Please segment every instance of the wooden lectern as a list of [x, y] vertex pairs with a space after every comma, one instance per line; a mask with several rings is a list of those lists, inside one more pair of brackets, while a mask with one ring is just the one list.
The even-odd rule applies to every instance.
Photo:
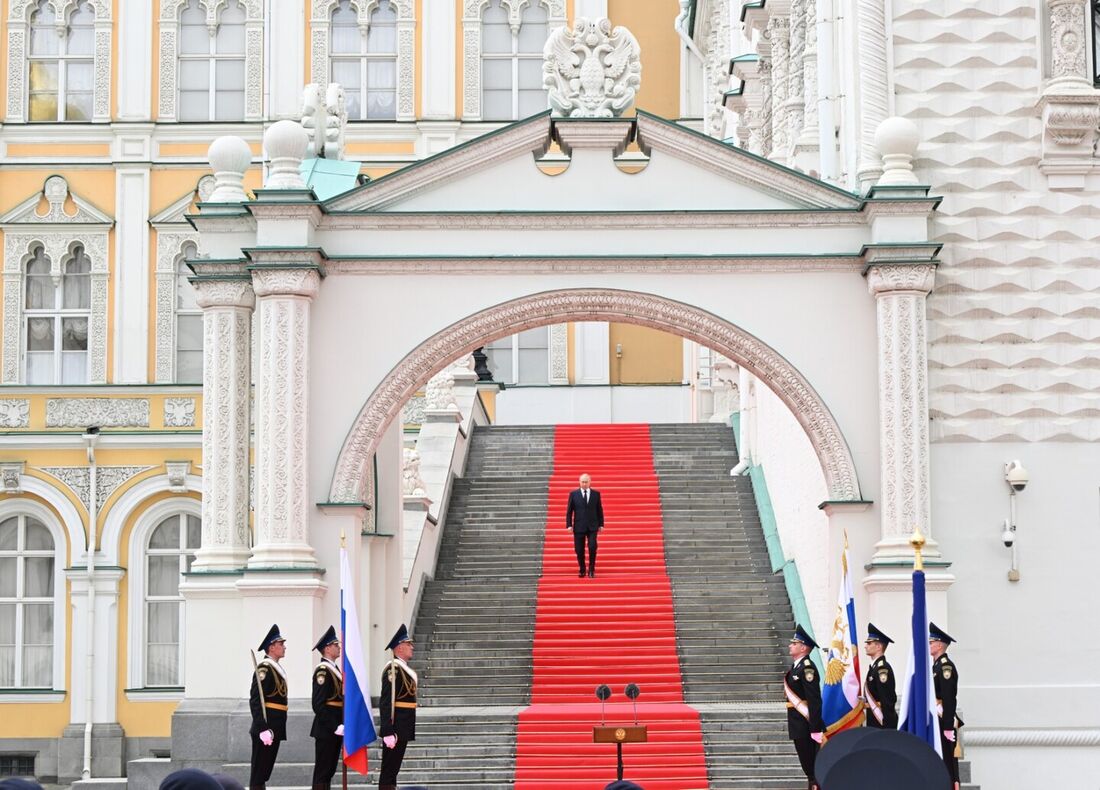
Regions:
[[617, 747], [617, 779], [622, 780], [624, 771], [622, 747], [623, 743], [647, 742], [647, 727], [643, 725], [604, 725], [593, 727], [593, 743], [615, 743]]

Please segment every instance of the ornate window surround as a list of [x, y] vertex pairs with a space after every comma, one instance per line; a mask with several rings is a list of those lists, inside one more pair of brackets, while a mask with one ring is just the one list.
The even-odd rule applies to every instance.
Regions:
[[[145, 641], [146, 619], [145, 611], [146, 563], [146, 548], [152, 531], [165, 519], [173, 515], [188, 515], [201, 519], [201, 500], [182, 495], [162, 500], [150, 506], [138, 517], [129, 539], [127, 572], [129, 593], [127, 604], [127, 654], [126, 681], [128, 690], [140, 690], [145, 688]], [[146, 701], [183, 699], [183, 692], [171, 689], [155, 691], [156, 697], [144, 692], [139, 699]], [[188, 479], [189, 488], [201, 484], [198, 480]], [[181, 671], [185, 671], [186, 663], [181, 665]], [[181, 632], [185, 630], [181, 621]]]
[[[27, 118], [28, 57], [30, 16], [39, 0], [10, 0], [7, 27], [8, 47], [7, 66], [7, 123], [25, 123]], [[92, 0], [95, 11], [94, 32], [94, 77], [92, 122], [110, 122], [110, 97], [112, 66], [111, 60], [112, 44], [112, 4], [110, 0]], [[71, 13], [80, 0], [45, 0], [53, 8], [62, 34]]]
[[[178, 67], [180, 15], [188, 0], [160, 0], [159, 93], [157, 121], [175, 121], [178, 117]], [[240, 0], [246, 11], [245, 78], [245, 108], [244, 121], [262, 120], [263, 110], [264, 6], [263, 0]], [[207, 26], [212, 30], [216, 29], [219, 12], [224, 4], [224, 0], [197, 0], [207, 13]]]
[[[464, 0], [462, 25], [463, 37], [463, 121], [480, 121], [482, 112], [481, 103], [481, 64], [482, 60], [481, 17], [490, 0]], [[508, 8], [510, 22], [514, 28], [518, 28], [524, 8], [532, 2], [538, 2], [548, 10], [548, 28], [550, 32], [567, 23], [565, 0], [501, 0], [502, 5]]]
[[[65, 659], [67, 654], [66, 631], [66, 608], [68, 601], [65, 572], [68, 537], [54, 512], [41, 502], [26, 497], [18, 497], [0, 501], [0, 521], [18, 515], [31, 516], [43, 524], [49, 531], [54, 542], [54, 573], [53, 638], [52, 691], [61, 692], [65, 691]], [[39, 698], [36, 693], [40, 694], [41, 690], [36, 689], [27, 691], [26, 696], [19, 694], [5, 694], [4, 702], [56, 702], [54, 698]]]
[[184, 218], [197, 197], [200, 202], [208, 199], [213, 190], [214, 183], [213, 176], [207, 175], [200, 178], [195, 190], [186, 194], [152, 218], [150, 222], [156, 234], [154, 348], [154, 382], [160, 384], [175, 382], [175, 349], [176, 262], [184, 246], [189, 242], [199, 245], [199, 235]]
[[[108, 239], [113, 219], [70, 191], [65, 177], [54, 175], [46, 179], [43, 189], [0, 217], [0, 229], [4, 236], [3, 281], [3, 341], [0, 350], [0, 384], [20, 384], [24, 379], [22, 356], [23, 297], [26, 264], [31, 248], [41, 243], [50, 259], [52, 276], [60, 278], [64, 261], [74, 244], [82, 244], [91, 262], [91, 296], [88, 333], [89, 385], [106, 383], [108, 284]], [[36, 209], [44, 196], [49, 210], [41, 216]], [[70, 198], [76, 210], [71, 214], [66, 212], [65, 205]]]
[[[389, 0], [397, 13], [397, 58], [396, 121], [414, 121], [415, 116], [415, 12], [413, 0]], [[330, 81], [330, 26], [332, 10], [338, 5], [339, 0], [311, 0], [312, 7], [310, 25], [311, 54], [310, 65], [311, 82], [326, 86]], [[356, 8], [360, 30], [365, 33], [369, 24], [370, 15], [378, 5], [378, 0], [351, 0], [351, 5]]]

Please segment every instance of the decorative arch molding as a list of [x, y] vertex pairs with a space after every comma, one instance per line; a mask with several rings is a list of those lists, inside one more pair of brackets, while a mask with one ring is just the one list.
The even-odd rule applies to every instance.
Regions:
[[858, 501], [861, 497], [855, 466], [847, 443], [826, 404], [801, 373], [777, 351], [735, 325], [697, 307], [650, 294], [610, 289], [594, 290], [578, 289], [538, 293], [495, 305], [447, 327], [420, 344], [383, 378], [357, 415], [337, 459], [329, 500], [334, 503], [356, 503], [368, 501], [372, 458], [386, 426], [399, 414], [404, 403], [429, 379], [455, 359], [492, 340], [539, 326], [576, 321], [604, 321], [637, 324], [676, 334], [716, 350], [762, 380], [788, 407], [805, 430], [821, 465], [831, 501]]
[[[159, 501], [147, 507], [138, 517], [131, 532], [127, 554], [128, 599], [127, 604], [127, 662], [126, 673], [128, 689], [139, 689], [145, 687], [145, 614], [144, 610], [146, 577], [145, 551], [152, 531], [162, 521], [172, 515], [183, 514], [195, 516], [201, 519], [201, 500], [183, 495]], [[122, 518], [123, 524], [129, 520], [130, 514], [154, 494], [148, 494], [140, 499], [136, 505], [131, 506]], [[168, 699], [181, 699], [182, 693], [167, 694]], [[191, 479], [194, 475], [188, 475], [188, 490], [193, 490]], [[199, 487], [202, 479], [197, 478]]]
[[[30, 17], [39, 0], [10, 0], [7, 26], [8, 48], [7, 73], [7, 105], [6, 120], [9, 124], [26, 122]], [[110, 107], [112, 36], [112, 0], [93, 0], [94, 13], [93, 96], [93, 122], [107, 122], [111, 120]], [[55, 13], [59, 35], [63, 33], [72, 12], [82, 0], [45, 0]]]
[[[68, 549], [66, 564], [77, 564], [84, 561], [87, 545], [84, 516], [69, 497], [58, 487], [47, 480], [24, 472], [21, 477], [20, 488], [22, 493], [35, 495], [45, 502], [53, 510], [52, 520], [60, 519], [64, 542]], [[0, 501], [0, 508], [14, 501], [23, 501], [17, 497]]]
[[[91, 262], [91, 285], [88, 334], [89, 384], [106, 384], [108, 277], [108, 239], [113, 219], [77, 195], [70, 192], [66, 178], [53, 174], [45, 180], [43, 189], [0, 217], [0, 229], [4, 236], [3, 267], [3, 341], [0, 347], [0, 384], [21, 384], [23, 377], [21, 345], [25, 264], [32, 248], [40, 243], [49, 259], [53, 276], [60, 278], [63, 270], [62, 265], [79, 243]], [[39, 214], [37, 209], [43, 197], [49, 206], [46, 214]], [[66, 203], [70, 198], [75, 209], [74, 214], [66, 213]]]
[[[159, 92], [158, 121], [176, 121], [178, 116], [178, 66], [180, 15], [188, 0], [160, 0]], [[262, 120], [263, 107], [264, 0], [239, 0], [246, 12], [245, 73], [245, 121]], [[227, 4], [228, 0], [197, 0], [206, 13], [206, 24], [211, 31], [215, 30], [220, 12]]]
[[[413, 0], [390, 0], [397, 13], [397, 72], [396, 121], [415, 121], [415, 8]], [[332, 12], [341, 0], [311, 0], [310, 40], [311, 44], [311, 82], [324, 86], [329, 83], [331, 71], [329, 67], [331, 19]], [[377, 8], [380, 0], [350, 0], [351, 7], [355, 7], [360, 30], [365, 35], [369, 28], [370, 15]]]
[[[49, 530], [54, 541], [54, 565], [52, 690], [65, 691], [65, 660], [67, 653], [66, 632], [66, 607], [67, 601], [65, 572], [68, 565], [66, 558], [66, 548], [72, 548], [72, 555], [75, 559], [76, 536], [68, 524], [59, 522], [58, 515], [67, 520], [69, 516], [58, 506], [65, 503], [74, 515], [76, 510], [63, 494], [43, 481], [24, 475], [22, 488], [24, 493], [34, 494], [47, 502], [50, 506], [26, 497], [14, 497], [0, 501], [0, 521], [16, 515], [32, 515]], [[75, 533], [83, 531], [76, 528]], [[79, 520], [74, 524], [79, 527]]]
[[[104, 523], [100, 540], [100, 550], [107, 565], [120, 565], [124, 555], [122, 543], [122, 537], [126, 524], [134, 513], [150, 498], [159, 494], [171, 491], [178, 492], [178, 488], [173, 485], [167, 474], [159, 474], [147, 478], [133, 485], [120, 495], [107, 513]], [[199, 475], [187, 474], [183, 483], [187, 492], [202, 493], [202, 479]], [[186, 499], [200, 505], [201, 500], [196, 500], [182, 494], [167, 501]], [[135, 538], [131, 534], [130, 542], [131, 548]], [[201, 512], [196, 508], [195, 514], [201, 516]]]
[[[482, 52], [481, 23], [482, 13], [491, 0], [463, 0], [463, 121], [481, 121], [481, 70]], [[567, 24], [565, 0], [501, 0], [502, 5], [508, 9], [510, 23], [515, 29], [519, 26], [523, 9], [534, 2], [546, 8], [548, 12], [548, 27], [551, 32], [557, 27]]]

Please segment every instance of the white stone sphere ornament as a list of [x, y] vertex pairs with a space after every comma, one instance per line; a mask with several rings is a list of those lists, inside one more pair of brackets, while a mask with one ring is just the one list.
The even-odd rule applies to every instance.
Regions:
[[272, 125], [264, 134], [264, 147], [269, 160], [267, 177], [264, 185], [265, 189], [305, 189], [305, 184], [300, 173], [300, 165], [307, 152], [309, 145], [309, 136], [300, 123], [289, 120], [281, 120]]
[[878, 127], [875, 134], [875, 142], [883, 160], [883, 173], [878, 181], [878, 185], [894, 185], [907, 186], [920, 184], [913, 171], [912, 162], [916, 155], [919, 142], [919, 130], [913, 122], [905, 118], [895, 116], [885, 119]]
[[236, 136], [223, 136], [215, 139], [208, 148], [208, 160], [214, 173], [214, 187], [206, 202], [215, 203], [234, 203], [245, 202], [250, 200], [243, 187], [243, 178], [252, 161], [252, 151], [244, 140]]

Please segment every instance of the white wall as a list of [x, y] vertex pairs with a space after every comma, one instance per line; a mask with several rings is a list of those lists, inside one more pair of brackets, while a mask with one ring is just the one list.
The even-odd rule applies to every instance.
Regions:
[[[1023, 743], [1043, 738], [1035, 732], [1057, 728], [1100, 728], [1100, 674], [1092, 670], [1092, 658], [1100, 653], [1100, 624], [1096, 612], [1096, 564], [1100, 551], [1100, 449], [1091, 443], [933, 444], [932, 449], [933, 522], [935, 535], [957, 579], [949, 593], [950, 621], [941, 625], [960, 641], [950, 651], [960, 673], [959, 701], [967, 732], [1016, 729], [1012, 737]], [[1061, 750], [1029, 751], [1030, 760], [1014, 748], [972, 747], [967, 754], [975, 766], [975, 780], [985, 788], [1059, 787], [1068, 790], [1096, 790], [1095, 766], [1100, 764], [1100, 748], [1095, 746]], [[1009, 553], [1000, 540], [1003, 520], [1008, 514], [1008, 489], [1003, 478], [1003, 463], [1018, 458], [1030, 472], [1031, 482], [1018, 497], [1017, 518], [1021, 581], [1008, 582]], [[1081, 762], [1091, 760], [1088, 771]]]
[[509, 388], [497, 394], [495, 410], [495, 424], [502, 425], [586, 423], [688, 422], [691, 418], [691, 389], [684, 386], [605, 386], [583, 387], [562, 386], [558, 387], [521, 387]]
[[837, 558], [830, 556], [829, 519], [817, 506], [829, 497], [820, 464], [804, 431], [790, 411], [769, 388], [756, 381], [755, 386], [755, 429], [753, 437], [754, 462], [763, 468], [785, 557], [795, 560], [815, 633], [820, 644], [831, 631], [835, 612], [835, 594]]

